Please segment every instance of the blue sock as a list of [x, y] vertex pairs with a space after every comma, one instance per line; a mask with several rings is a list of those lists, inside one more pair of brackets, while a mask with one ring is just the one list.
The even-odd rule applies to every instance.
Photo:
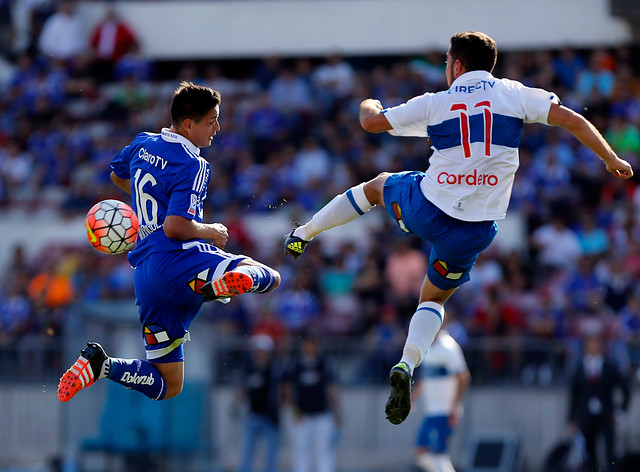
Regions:
[[107, 377], [112, 380], [128, 388], [139, 392], [154, 400], [162, 400], [166, 393], [166, 383], [160, 373], [154, 365], [147, 361], [139, 359], [132, 359], [110, 358], [111, 364]]
[[248, 265], [243, 265], [235, 268], [234, 271], [238, 272], [242, 272], [250, 276], [253, 280], [253, 287], [248, 291], [258, 293], [265, 293], [272, 289], [276, 283], [276, 272], [272, 269], [260, 266]]

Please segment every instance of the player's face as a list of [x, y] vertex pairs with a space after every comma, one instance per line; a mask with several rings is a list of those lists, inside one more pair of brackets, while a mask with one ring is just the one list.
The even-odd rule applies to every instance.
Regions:
[[219, 106], [216, 106], [198, 122], [192, 122], [190, 132], [190, 137], [189, 138], [194, 145], [201, 148], [210, 146], [216, 134], [220, 129], [220, 125], [218, 121], [219, 115]]

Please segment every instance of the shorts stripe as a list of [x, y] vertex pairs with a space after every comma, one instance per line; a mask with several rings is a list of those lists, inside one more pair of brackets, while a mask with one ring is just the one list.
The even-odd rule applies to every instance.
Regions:
[[168, 354], [182, 344], [190, 340], [190, 334], [188, 331], [185, 336], [172, 342], [169, 346], [163, 348], [150, 350], [147, 346], [146, 354], [146, 358], [149, 360], [157, 359], [164, 356]]

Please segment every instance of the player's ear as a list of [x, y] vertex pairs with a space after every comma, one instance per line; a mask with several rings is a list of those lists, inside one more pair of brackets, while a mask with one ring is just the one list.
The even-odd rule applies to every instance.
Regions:
[[458, 59], [455, 59], [453, 70], [455, 77], [457, 77], [463, 73], [464, 71], [464, 66], [462, 62]]

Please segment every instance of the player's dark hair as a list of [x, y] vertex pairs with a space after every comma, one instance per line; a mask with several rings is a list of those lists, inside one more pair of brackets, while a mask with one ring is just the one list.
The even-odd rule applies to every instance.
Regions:
[[484, 33], [472, 31], [459, 33], [451, 37], [449, 50], [452, 60], [460, 60], [467, 71], [482, 70], [492, 72], [496, 64], [497, 58], [497, 45], [494, 40]]
[[190, 119], [198, 123], [202, 119], [215, 107], [221, 103], [221, 97], [219, 92], [208, 87], [196, 85], [187, 81], [182, 81], [176, 90], [173, 97], [170, 108], [172, 124], [177, 127], [181, 126], [185, 119]]

